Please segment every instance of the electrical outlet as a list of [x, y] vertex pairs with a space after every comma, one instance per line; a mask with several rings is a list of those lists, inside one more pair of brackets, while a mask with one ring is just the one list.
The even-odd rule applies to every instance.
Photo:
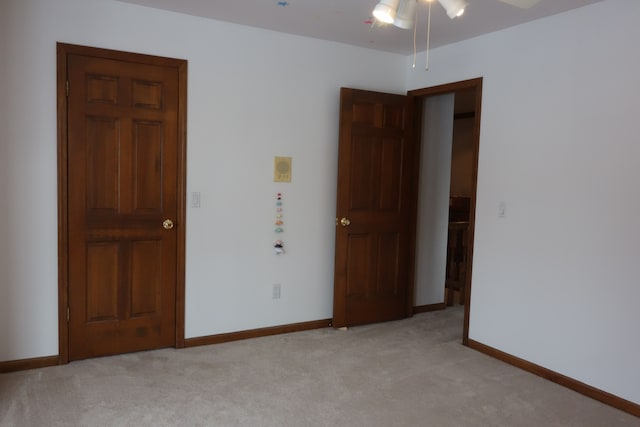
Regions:
[[277, 283], [279, 284], [273, 284], [272, 293], [272, 299], [280, 299], [281, 295], [281, 284]]

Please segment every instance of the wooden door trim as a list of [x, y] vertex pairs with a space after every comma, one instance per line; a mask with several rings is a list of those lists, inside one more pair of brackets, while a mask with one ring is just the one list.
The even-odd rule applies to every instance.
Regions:
[[417, 244], [418, 199], [420, 180], [420, 161], [421, 141], [419, 137], [420, 133], [420, 129], [417, 125], [422, 109], [421, 105], [413, 94], [408, 91], [406, 102], [406, 113], [410, 118], [408, 119], [410, 124], [405, 130], [405, 135], [406, 139], [412, 141], [413, 147], [413, 158], [410, 183], [411, 181], [411, 186], [407, 189], [411, 205], [409, 208], [409, 238], [408, 269], [408, 283], [406, 299], [406, 317], [410, 317], [414, 314], [416, 286], [416, 266]]
[[[477, 189], [478, 160], [480, 135], [482, 93], [482, 87], [483, 77], [472, 79], [425, 88], [413, 90], [408, 92], [408, 96], [413, 97], [416, 115], [414, 122], [414, 135], [420, 135], [421, 124], [421, 114], [420, 114], [422, 102], [427, 97], [457, 92], [457, 91], [475, 89], [475, 106], [473, 143], [474, 147], [472, 178], [472, 195], [470, 203], [469, 234], [469, 247], [470, 255], [467, 261], [467, 290], [465, 296], [465, 302], [463, 332], [463, 345], [469, 345], [469, 322], [471, 301], [472, 273], [472, 263], [474, 246], [475, 228], [475, 220]], [[417, 227], [417, 215], [413, 225]], [[418, 151], [422, 144], [416, 144]], [[419, 159], [419, 152], [416, 158]], [[414, 293], [415, 291], [415, 281], [414, 283]]]
[[87, 56], [106, 57], [116, 60], [164, 66], [175, 67], [178, 73], [178, 138], [177, 169], [178, 173], [177, 194], [177, 240], [175, 318], [175, 348], [185, 347], [185, 247], [186, 225], [186, 149], [187, 61], [183, 60], [97, 48], [61, 43], [57, 43], [57, 148], [58, 226], [58, 286], [59, 364], [69, 363], [69, 327], [67, 319], [69, 294], [68, 285], [69, 278], [68, 227], [68, 147], [67, 110], [68, 106], [67, 91], [67, 55], [78, 54]]

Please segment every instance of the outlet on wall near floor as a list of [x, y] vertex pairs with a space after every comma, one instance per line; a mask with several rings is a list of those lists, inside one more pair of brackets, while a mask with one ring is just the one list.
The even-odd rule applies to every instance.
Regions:
[[277, 283], [279, 284], [273, 284], [272, 293], [272, 299], [280, 299], [281, 295], [281, 284]]

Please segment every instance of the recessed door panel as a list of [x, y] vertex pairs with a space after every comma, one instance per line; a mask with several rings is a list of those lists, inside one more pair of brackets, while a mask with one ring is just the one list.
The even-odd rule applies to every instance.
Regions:
[[137, 108], [145, 108], [158, 110], [162, 109], [162, 104], [163, 86], [162, 82], [152, 81], [134, 80], [132, 84], [132, 105]]
[[394, 129], [402, 131], [404, 128], [404, 118], [405, 110], [404, 105], [384, 105], [384, 128], [390, 129]]
[[159, 315], [161, 311], [162, 281], [162, 242], [159, 238], [158, 240], [138, 241], [131, 242], [131, 285], [130, 283], [131, 294], [130, 317], [134, 318], [144, 316]]
[[133, 124], [133, 152], [134, 158], [133, 165], [134, 169], [133, 173], [134, 187], [134, 209], [137, 211], [150, 211], [161, 212], [162, 206], [162, 183], [163, 139], [164, 132], [163, 127], [161, 122], [140, 121], [135, 120]]
[[120, 156], [121, 152], [120, 139], [120, 124], [118, 119], [113, 117], [99, 117], [87, 116], [85, 120], [85, 132], [84, 143], [87, 151], [86, 160], [86, 169], [87, 181], [85, 189], [86, 193], [87, 207], [89, 211], [108, 211], [117, 212], [119, 208], [120, 194]]
[[371, 281], [371, 268], [372, 240], [370, 236], [366, 235], [350, 235], [348, 243], [348, 261], [347, 270], [348, 284], [347, 295], [351, 297], [362, 297], [368, 294]]
[[349, 204], [350, 210], [366, 210], [370, 209], [373, 198], [373, 188], [370, 184], [373, 176], [375, 153], [375, 142], [363, 136], [354, 136], [352, 140], [351, 151], [352, 166], [349, 171], [349, 179], [351, 188]]
[[90, 242], [87, 246], [86, 306], [86, 321], [91, 322], [113, 320], [118, 320], [118, 295], [120, 271], [119, 264], [119, 248], [120, 246], [118, 242]]
[[385, 138], [381, 143], [379, 168], [376, 172], [376, 185], [379, 190], [379, 195], [377, 199], [378, 210], [397, 211], [400, 209], [399, 204], [402, 192], [401, 179], [403, 159], [402, 160], [403, 144], [403, 140], [399, 139]]
[[113, 76], [92, 74], [87, 74], [85, 79], [86, 83], [86, 102], [97, 104], [101, 103], [110, 104], [118, 104], [118, 98], [119, 80], [117, 76]]
[[380, 295], [398, 295], [398, 282], [400, 261], [399, 257], [400, 253], [400, 237], [398, 233], [394, 232], [380, 234], [378, 238], [377, 257], [376, 263], [377, 267], [377, 293]]

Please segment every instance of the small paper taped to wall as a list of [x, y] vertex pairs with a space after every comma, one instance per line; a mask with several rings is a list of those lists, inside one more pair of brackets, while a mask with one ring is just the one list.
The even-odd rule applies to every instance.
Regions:
[[274, 182], [291, 182], [292, 158], [290, 157], [280, 157], [278, 156], [274, 158]]

